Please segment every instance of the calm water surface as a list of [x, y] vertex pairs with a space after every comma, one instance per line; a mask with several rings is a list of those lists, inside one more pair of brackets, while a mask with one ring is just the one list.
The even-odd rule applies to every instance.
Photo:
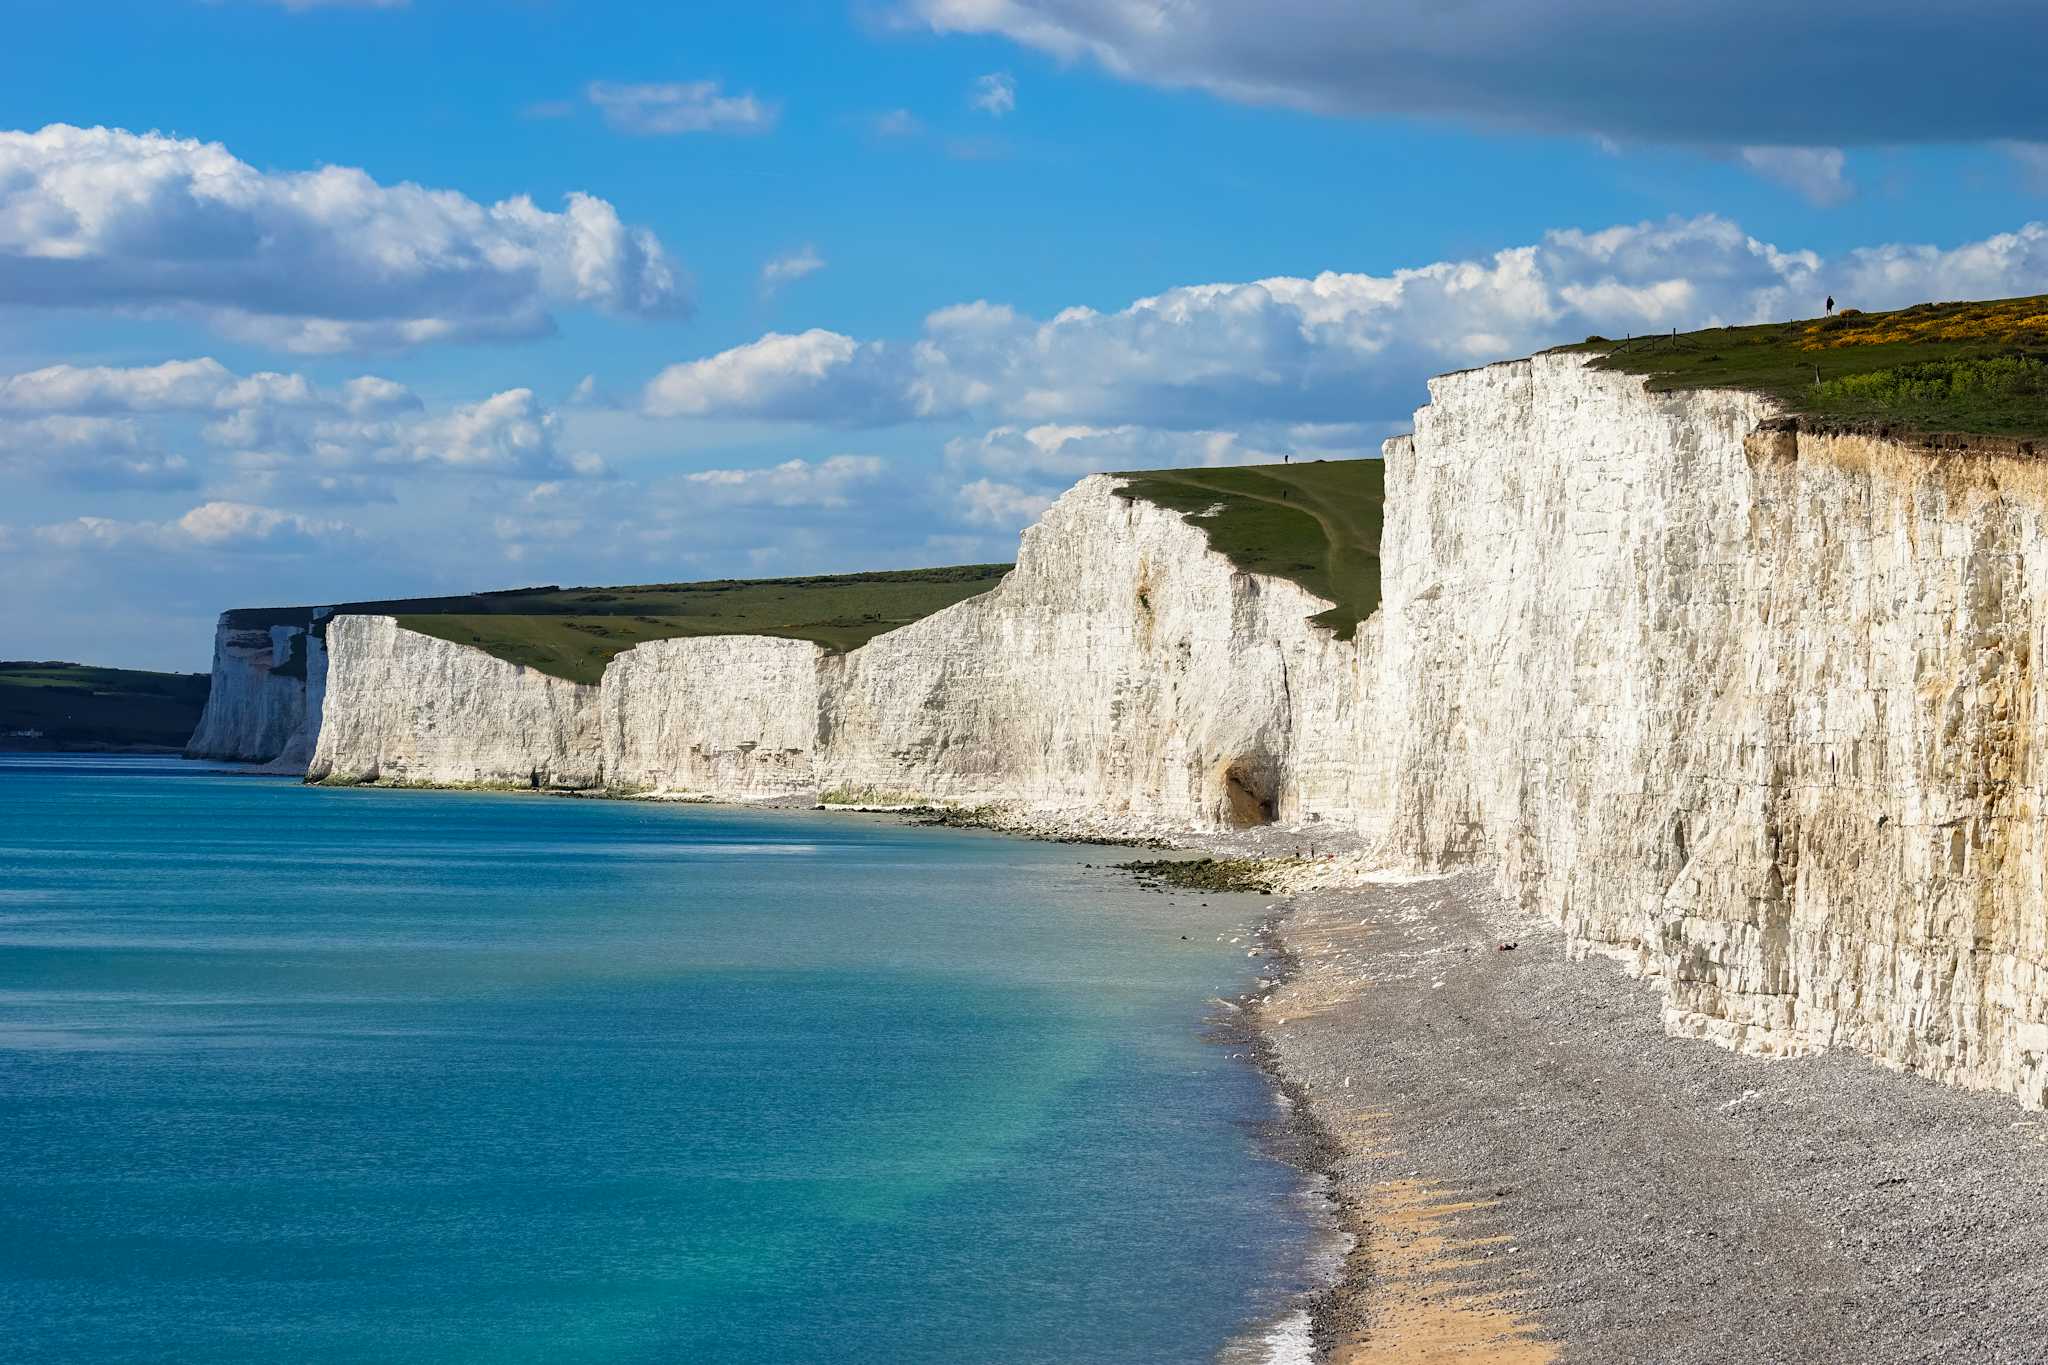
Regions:
[[1310, 1235], [1295, 1174], [1259, 1150], [1274, 1101], [1259, 1077], [1202, 1036], [1208, 997], [1241, 989], [1253, 964], [1226, 939], [1251, 922], [1257, 902], [1168, 903], [1082, 865], [1108, 853], [837, 817], [499, 796], [317, 789], [154, 761], [1, 756], [0, 768], [0, 1351], [9, 1361], [1199, 1362], [1287, 1306]]

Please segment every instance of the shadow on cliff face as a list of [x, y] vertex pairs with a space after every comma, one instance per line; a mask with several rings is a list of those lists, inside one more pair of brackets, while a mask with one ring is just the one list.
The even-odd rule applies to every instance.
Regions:
[[1277, 775], [1271, 762], [1261, 755], [1244, 755], [1230, 761], [1224, 768], [1222, 785], [1226, 820], [1232, 828], [1243, 829], [1275, 823], [1277, 808]]

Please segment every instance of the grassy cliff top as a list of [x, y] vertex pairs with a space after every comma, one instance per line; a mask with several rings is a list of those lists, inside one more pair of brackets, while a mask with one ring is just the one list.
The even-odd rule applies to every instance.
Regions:
[[1641, 337], [1618, 342], [1597, 336], [1565, 350], [1598, 353], [1595, 368], [1642, 374], [1653, 391], [1737, 387], [1765, 393], [1798, 414], [1828, 426], [1884, 425], [1920, 435], [1980, 434], [2019, 438], [2048, 437], [2048, 295], [2004, 300], [1919, 305], [1894, 312], [1862, 313], [1850, 308], [1830, 317]]
[[[343, 603], [336, 613], [392, 615], [408, 629], [479, 649], [503, 659], [574, 681], [595, 684], [614, 655], [644, 642], [675, 637], [748, 634], [808, 640], [841, 651], [994, 587], [1009, 565], [969, 565], [940, 568], [795, 578], [571, 588], [548, 587], [442, 597]], [[227, 624], [247, 628], [311, 623], [312, 608], [236, 610], [227, 614]]]
[[1368, 459], [1234, 467], [1120, 473], [1119, 496], [1143, 499], [1178, 512], [1206, 532], [1211, 547], [1245, 570], [1287, 579], [1336, 604], [1311, 620], [1345, 640], [1352, 637], [1359, 622], [1376, 610], [1380, 597], [1379, 549], [1384, 491], [1382, 460]]
[[60, 748], [157, 747], [180, 749], [196, 727], [211, 682], [207, 674], [177, 674], [95, 667], [60, 661], [0, 661], [0, 747]]

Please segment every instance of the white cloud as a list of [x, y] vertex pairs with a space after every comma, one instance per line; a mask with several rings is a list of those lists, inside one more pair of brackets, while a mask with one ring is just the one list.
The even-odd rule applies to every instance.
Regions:
[[587, 87], [586, 96], [615, 130], [640, 135], [673, 135], [707, 132], [764, 132], [773, 128], [780, 114], [777, 105], [758, 99], [753, 93], [727, 94], [716, 80], [673, 83], [638, 83], [594, 82]]
[[624, 225], [609, 202], [573, 192], [561, 212], [548, 212], [523, 195], [486, 206], [457, 193], [409, 184], [381, 185], [361, 170], [334, 166], [306, 172], [263, 172], [237, 159], [219, 144], [111, 129], [52, 125], [37, 132], [0, 132], [0, 303], [195, 315], [232, 337], [307, 353], [539, 334], [551, 327], [550, 308], [576, 304], [636, 316], [674, 313], [687, 303], [676, 270], [653, 233]]
[[1014, 112], [1016, 106], [1016, 88], [1014, 78], [1006, 72], [984, 74], [976, 79], [969, 105], [997, 119]]
[[84, 516], [36, 528], [34, 536], [48, 546], [70, 551], [136, 548], [177, 551], [208, 549], [296, 549], [307, 543], [350, 535], [353, 529], [343, 522], [314, 519], [269, 507], [230, 501], [213, 501], [194, 507], [175, 519], [158, 522]]
[[959, 513], [969, 523], [1007, 530], [1020, 529], [1037, 519], [1051, 505], [1055, 495], [1026, 489], [984, 478], [962, 485], [958, 491]]
[[[37, 472], [59, 482], [96, 487], [189, 486], [208, 473], [247, 486], [273, 488], [296, 477], [319, 496], [389, 496], [382, 486], [351, 472], [410, 465], [489, 475], [594, 477], [604, 474], [604, 462], [594, 454], [561, 449], [559, 419], [526, 387], [430, 411], [409, 387], [378, 375], [360, 375], [330, 390], [298, 374], [236, 374], [209, 358], [128, 368], [56, 366], [0, 379], [0, 413], [42, 414], [31, 421], [0, 422], [0, 452], [10, 468]], [[225, 454], [207, 471], [168, 451], [202, 445]]]
[[898, 421], [915, 410], [895, 357], [878, 343], [863, 345], [846, 336], [818, 328], [799, 334], [768, 333], [758, 340], [703, 359], [669, 366], [647, 384], [643, 399], [645, 410], [655, 416], [731, 415], [846, 423]]
[[196, 473], [185, 457], [167, 451], [154, 434], [132, 418], [59, 415], [18, 422], [0, 421], [0, 472], [37, 474], [61, 485], [92, 490], [189, 488], [197, 483]]
[[318, 429], [315, 437], [335, 445], [364, 449], [373, 460], [386, 463], [439, 465], [462, 471], [507, 475], [573, 474], [593, 477], [604, 473], [603, 461], [590, 453], [563, 453], [558, 447], [559, 417], [542, 407], [532, 389], [512, 388], [475, 403], [457, 405], [445, 413], [385, 424], [327, 423]]
[[[998, 35], [1066, 61], [1089, 60], [1118, 77], [1162, 87], [1200, 89], [1230, 100], [1333, 113], [1452, 119], [1473, 124], [1726, 148], [1773, 143], [1820, 145], [2048, 138], [2048, 112], [2038, 97], [2038, 54], [2048, 43], [2048, 14], [2036, 0], [1956, 0], [1938, 10], [1897, 0], [1720, 0], [1712, 5], [1644, 4], [1637, 0], [1459, 0], [1458, 4], [1333, 3], [1322, 0], [896, 0], [903, 18], [938, 32]], [[1713, 98], [1683, 98], [1673, 90], [1673, 72], [1714, 72]], [[1916, 99], [1903, 92], [1940, 90], [1940, 99]]]
[[[1110, 427], [1045, 423], [1028, 427], [1003, 425], [976, 437], [957, 437], [946, 444], [948, 462], [999, 471], [1007, 477], [1042, 476], [1064, 484], [1088, 473], [1129, 469], [1240, 465], [1276, 462], [1299, 449], [1311, 448], [1311, 428], [1252, 434], [1226, 430], [1182, 431], [1126, 424]], [[1346, 446], [1318, 448], [1316, 456], [1358, 457], [1377, 453], [1377, 443], [1358, 439]]]
[[807, 244], [798, 250], [772, 259], [764, 264], [761, 271], [761, 283], [764, 291], [773, 292], [783, 285], [806, 277], [824, 269], [828, 263], [812, 245]]
[[923, 131], [923, 124], [909, 109], [897, 108], [874, 115], [869, 121], [870, 130], [877, 136], [888, 138], [914, 137]]
[[1842, 149], [1832, 147], [1748, 146], [1740, 149], [1740, 159], [1745, 166], [1763, 177], [1793, 190], [1811, 202], [1824, 207], [1838, 204], [1853, 196], [1856, 187], [1845, 177], [1846, 156]]
[[739, 505], [835, 507], [846, 506], [855, 487], [875, 481], [883, 472], [886, 463], [879, 457], [859, 455], [835, 455], [820, 462], [792, 459], [770, 467], [750, 469], [712, 469], [686, 474], [683, 480], [720, 503]]
[[1724, 218], [1702, 218], [1549, 233], [1537, 244], [1380, 275], [1339, 273], [1178, 287], [1110, 312], [1073, 307], [1041, 321], [984, 301], [936, 311], [913, 342], [862, 340], [828, 331], [780, 334], [667, 369], [648, 386], [644, 406], [654, 415], [747, 418], [847, 424], [983, 417], [1006, 423], [1239, 431], [1268, 424], [1386, 421], [1415, 406], [1427, 374], [1582, 338], [1812, 315], [1826, 295], [1873, 310], [1937, 299], [2048, 292], [2048, 225], [2038, 224], [1953, 249], [1893, 244], [1855, 250], [1835, 260], [1761, 243]]
[[239, 377], [210, 357], [138, 367], [80, 366], [61, 364], [0, 379], [0, 411], [85, 413], [194, 411], [266, 403], [301, 404], [313, 402], [312, 387], [302, 375], [266, 372]]
[[393, 412], [419, 409], [422, 405], [416, 395], [405, 385], [373, 375], [364, 375], [345, 382], [342, 389], [342, 405], [352, 415], [363, 417], [382, 415]]

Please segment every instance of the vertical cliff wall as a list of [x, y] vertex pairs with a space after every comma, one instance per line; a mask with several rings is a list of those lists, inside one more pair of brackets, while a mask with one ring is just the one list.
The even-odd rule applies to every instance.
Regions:
[[[325, 653], [323, 640], [307, 624], [241, 624], [237, 612], [227, 612], [217, 622], [210, 693], [198, 725], [185, 750], [185, 757], [261, 764], [295, 757], [301, 767], [310, 755], [308, 716], [317, 724], [319, 688], [324, 685]], [[315, 701], [309, 711], [309, 681]]]
[[1307, 621], [1330, 604], [1286, 581], [1240, 572], [1181, 514], [1116, 496], [1113, 477], [1085, 479], [1026, 534], [1018, 568], [995, 589], [836, 656], [806, 642], [737, 635], [648, 643], [615, 658], [597, 688], [583, 688], [400, 628], [390, 618], [342, 616], [327, 626], [332, 672], [310, 776], [317, 780], [527, 784], [574, 786], [745, 799], [814, 791], [839, 800], [997, 805], [1024, 818], [1124, 833], [1354, 816], [1386, 778], [1359, 757], [1385, 752], [1360, 738], [1363, 691], [1375, 675], [1377, 629], [1371, 622], [1347, 642]]
[[615, 791], [746, 799], [815, 792], [821, 647], [808, 642], [752, 636], [718, 636], [646, 643], [617, 656], [604, 672], [600, 692], [604, 774]]
[[1761, 400], [1737, 393], [1647, 394], [1633, 377], [1585, 370], [1579, 357], [1549, 356], [1436, 380], [1412, 441], [1389, 443], [1382, 706], [1399, 733], [1398, 785], [1384, 825], [1392, 854], [1423, 866], [1481, 857], [1526, 906], [1560, 917], [1581, 944], [1616, 953], [1662, 981], [1670, 1027], [1764, 1054], [1843, 1045], [1951, 1081], [2048, 1100], [2048, 915], [2041, 844], [2042, 683], [2034, 668], [2048, 614], [2047, 480], [2034, 458], [2001, 448], [1938, 451], [1867, 436], [1798, 433]]
[[603, 786], [603, 742], [597, 687], [575, 684], [461, 645], [402, 629], [392, 617], [343, 615], [327, 622], [328, 678], [314, 754], [306, 775], [310, 781], [583, 789]]
[[1357, 717], [1371, 652], [1307, 623], [1330, 604], [1289, 582], [1237, 571], [1180, 513], [1116, 496], [1114, 477], [1096, 475], [1079, 483], [1025, 533], [1015, 570], [992, 590], [821, 663], [820, 784], [843, 798], [989, 804], [1133, 832], [1156, 827], [1204, 828], [1348, 815], [1356, 790]]

